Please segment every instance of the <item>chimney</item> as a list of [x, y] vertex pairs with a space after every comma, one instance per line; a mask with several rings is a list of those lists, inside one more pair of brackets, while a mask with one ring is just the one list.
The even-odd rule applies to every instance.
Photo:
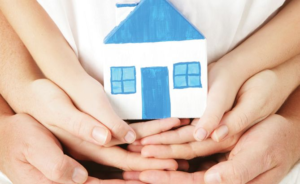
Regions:
[[116, 9], [117, 7], [116, 16], [116, 25], [119, 25], [122, 21], [126, 19], [126, 18], [136, 7], [139, 4], [140, 0], [116, 0]]

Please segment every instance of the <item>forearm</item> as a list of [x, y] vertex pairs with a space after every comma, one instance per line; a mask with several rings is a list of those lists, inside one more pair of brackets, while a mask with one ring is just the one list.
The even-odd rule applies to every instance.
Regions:
[[[28, 49], [33, 58], [46, 76], [59, 83], [64, 83], [63, 81], [68, 79], [69, 77], [73, 79], [81, 75], [86, 75], [86, 73], [81, 66], [75, 54], [57, 27], [48, 15], [36, 0], [1, 0], [1, 8], [5, 16]], [[61, 74], [65, 74], [64, 78], [56, 74]]]
[[274, 67], [288, 60], [296, 55], [300, 52], [300, 1], [298, 0], [293, 0], [288, 4], [269, 22], [232, 51], [219, 60], [217, 65], [220, 69], [226, 66], [232, 68], [232, 71], [241, 71], [231, 75], [236, 75], [236, 78], [239, 78], [241, 84], [247, 79], [260, 71]]
[[2, 95], [9, 103], [13, 101], [17, 104], [20, 102], [19, 96], [25, 92], [25, 89], [28, 84], [38, 79], [43, 78], [42, 74], [36, 65], [33, 59], [24, 45], [17, 35], [8, 23], [0, 12], [0, 48], [0, 92]]

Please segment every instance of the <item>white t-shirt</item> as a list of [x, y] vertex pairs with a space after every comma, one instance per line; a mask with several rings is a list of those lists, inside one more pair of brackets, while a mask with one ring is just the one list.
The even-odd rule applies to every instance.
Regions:
[[[208, 52], [208, 61], [211, 62], [216, 60], [232, 49], [260, 26], [278, 10], [283, 4], [285, 0], [205, 0], [170, 0], [171, 3], [195, 26], [204, 34], [207, 40]], [[95, 78], [102, 81], [102, 74], [96, 71], [100, 70], [94, 67], [94, 62], [104, 62], [101, 58], [101, 48], [103, 48], [103, 40], [107, 35], [116, 25], [117, 19], [116, 14], [117, 8], [115, 5], [117, 0], [89, 0], [85, 1], [81, 0], [38, 0], [40, 3], [57, 25], [77, 55], [85, 69]], [[300, 164], [298, 164], [282, 182], [281, 184], [299, 183]], [[7, 181], [0, 171], [0, 183], [6, 183]], [[139, 0], [118, 0], [118, 2], [125, 1], [135, 2]]]
[[[169, 0], [196, 28], [203, 33], [207, 40], [208, 58], [208, 62], [215, 61], [232, 49], [265, 22], [269, 18], [284, 4], [285, 0], [214, 0], [210, 1], [206, 0]], [[109, 34], [116, 25], [118, 8], [116, 7], [116, 3], [128, 2], [137, 2], [141, 0], [90, 0], [86, 1], [78, 0], [38, 0], [40, 3], [57, 25], [78, 56], [80, 61], [89, 74], [98, 80], [102, 82], [102, 72], [101, 63], [104, 62], [101, 56], [104, 38]]]

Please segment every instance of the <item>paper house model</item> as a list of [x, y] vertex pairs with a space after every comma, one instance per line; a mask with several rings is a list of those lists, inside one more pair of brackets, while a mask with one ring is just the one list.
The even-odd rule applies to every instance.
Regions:
[[108, 97], [114, 109], [121, 118], [126, 119], [155, 119], [172, 117], [185, 118], [193, 118], [200, 117], [203, 113], [206, 106], [207, 88], [207, 64], [206, 41], [204, 36], [167, 0], [141, 0], [139, 4], [118, 4], [116, 8], [126, 8], [130, 7], [133, 9], [125, 19], [105, 38], [104, 68], [104, 87]]

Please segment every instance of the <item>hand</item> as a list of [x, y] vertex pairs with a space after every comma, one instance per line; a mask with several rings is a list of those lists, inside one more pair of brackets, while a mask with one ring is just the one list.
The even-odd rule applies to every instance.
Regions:
[[239, 139], [241, 135], [241, 133], [231, 137], [221, 142], [216, 142], [211, 139], [209, 139], [199, 142], [195, 140], [192, 133], [193, 133], [195, 125], [198, 120], [194, 120], [191, 125], [181, 127], [177, 129], [150, 136], [144, 138], [140, 141], [133, 145], [129, 145], [128, 148], [130, 151], [139, 152], [145, 157], [151, 157], [163, 159], [169, 158], [182, 159], [191, 159], [202, 156], [206, 156], [217, 153], [231, 151]]
[[[92, 143], [99, 145], [106, 145], [111, 139], [111, 135], [121, 141], [127, 143], [131, 143], [135, 141], [136, 135], [133, 129], [125, 122], [119, 118], [113, 110], [106, 97], [103, 88], [99, 82], [88, 76], [80, 65], [78, 60], [63, 38], [59, 39], [50, 39], [63, 42], [54, 49], [58, 49], [56, 53], [63, 53], [62, 60], [68, 60], [67, 54], [70, 54], [72, 63], [65, 64], [65, 62], [61, 62], [65, 66], [58, 66], [54, 70], [55, 65], [53, 63], [57, 62], [60, 63], [60, 60], [53, 60], [52, 65], [48, 67], [59, 80], [53, 80], [65, 90], [71, 98], [64, 98], [64, 105], [58, 108], [69, 107], [68, 115], [73, 114], [77, 116], [65, 116], [59, 113], [54, 116], [67, 117], [67, 119], [63, 119], [59, 122], [53, 122], [49, 125], [49, 121], [41, 121], [45, 125], [59, 127], [72, 134]], [[2, 57], [0, 68], [0, 89], [3, 96], [17, 113], [28, 113], [28, 109], [33, 110], [31, 106], [35, 106], [35, 112], [39, 111], [39, 107], [34, 105], [35, 102], [29, 100], [32, 96], [27, 96], [23, 95], [23, 89], [38, 86], [42, 83], [39, 79], [44, 78], [28, 51], [0, 11], [0, 26], [1, 30], [0, 39], [0, 54]], [[56, 91], [47, 91], [32, 89], [41, 96], [43, 92], [52, 97], [56, 102]], [[37, 2], [31, 1], [30, 5], [37, 6], [35, 12], [42, 9]], [[49, 53], [43, 53], [43, 59], [48, 59]], [[21, 107], [17, 99], [25, 100]], [[45, 86], [54, 85], [51, 81]], [[65, 45], [67, 46], [61, 49], [58, 48]], [[53, 103], [50, 100], [45, 103]], [[79, 66], [79, 70], [74, 69]], [[49, 26], [54, 24], [50, 22]], [[41, 50], [47, 50], [45, 47]], [[43, 15], [47, 15], [44, 11]], [[62, 83], [59, 82], [63, 79]]]
[[232, 184], [247, 183], [251, 184], [272, 183], [279, 183], [297, 161], [300, 157], [300, 153], [299, 142], [300, 138], [298, 133], [300, 126], [297, 125], [300, 119], [286, 119], [278, 115], [273, 115], [255, 126], [242, 136], [238, 143], [230, 153], [227, 158], [223, 158], [220, 163], [213, 166], [205, 173], [202, 171], [191, 174], [182, 172], [170, 171], [145, 171], [140, 174], [138, 173], [126, 172], [124, 175], [126, 179], [139, 179], [144, 182], [158, 184], [168, 183], [177, 184], [183, 183], [190, 184], [198, 183], [215, 184], [219, 183], [226, 184]]
[[[138, 171], [148, 169], [160, 169], [177, 170], [177, 164], [173, 159], [165, 160], [143, 158], [140, 154], [135, 153], [131, 153], [116, 146], [109, 148], [102, 147], [83, 139], [78, 138], [80, 134], [86, 130], [85, 123], [90, 120], [93, 121], [94, 119], [84, 114], [83, 114], [74, 107], [65, 93], [55, 85], [45, 78], [28, 85], [28, 87], [23, 89], [22, 97], [25, 99], [20, 100], [18, 105], [22, 107], [55, 134], [58, 138], [66, 147], [73, 157], [80, 160], [91, 160], [102, 164], [111, 166], [126, 170], [136, 170]], [[186, 120], [181, 121], [175, 118], [170, 118], [172, 119], [157, 120], [145, 123], [132, 124], [132, 129], [136, 130], [138, 138], [155, 134], [180, 126], [182, 124], [188, 124]], [[65, 129], [78, 133], [77, 136], [69, 133]], [[55, 125], [63, 125], [67, 128], [63, 129]], [[118, 143], [116, 139], [111, 143]]]
[[[73, 159], [65, 155], [64, 154], [60, 144], [54, 136], [45, 128], [28, 115], [12, 115], [12, 111], [3, 115], [3, 111], [1, 111], [0, 126], [0, 168], [10, 179], [14, 183], [42, 183], [49, 184], [54, 182], [57, 183], [64, 183], [68, 184], [83, 183], [87, 180], [88, 176], [86, 169]], [[0, 100], [1, 106], [3, 105], [4, 101]]]
[[1, 160], [0, 170], [4, 172], [14, 184], [55, 184], [62, 183], [69, 184], [82, 183], [91, 184], [100, 182], [104, 184], [141, 184], [144, 182], [134, 181], [110, 180], [102, 180], [88, 176], [86, 169], [73, 159], [65, 155], [64, 154], [61, 146], [57, 139], [45, 128], [28, 115], [20, 114], [18, 115], [7, 115], [0, 117], [0, 162]]
[[295, 71], [298, 71], [294, 69], [300, 68], [300, 56], [298, 56], [271, 70], [266, 70], [259, 73], [254, 76], [247, 81], [241, 88], [238, 93], [234, 107], [222, 117], [220, 124], [213, 132], [211, 136], [213, 140], [217, 141], [221, 141], [238, 133], [243, 132], [250, 128], [250, 127], [266, 118], [270, 115], [275, 113], [279, 109], [289, 96], [296, 88], [300, 84]]
[[[245, 131], [252, 126], [277, 111], [287, 98], [299, 84], [300, 82], [298, 78], [298, 69], [300, 66], [300, 56], [297, 56], [292, 59], [277, 67], [271, 70], [265, 70], [255, 75], [245, 82], [237, 94], [237, 91], [242, 81], [231, 73], [237, 73], [241, 70], [233, 71], [230, 65], [228, 66], [216, 63], [214, 66], [210, 66], [209, 74], [211, 78], [209, 84], [210, 84], [210, 88], [208, 96], [208, 103], [207, 108], [203, 116], [196, 125], [196, 131], [195, 138], [198, 140], [202, 140], [210, 136], [216, 141], [221, 141], [226, 138]], [[235, 102], [234, 108], [232, 110], [231, 108]], [[227, 112], [230, 108], [231, 110]]]

